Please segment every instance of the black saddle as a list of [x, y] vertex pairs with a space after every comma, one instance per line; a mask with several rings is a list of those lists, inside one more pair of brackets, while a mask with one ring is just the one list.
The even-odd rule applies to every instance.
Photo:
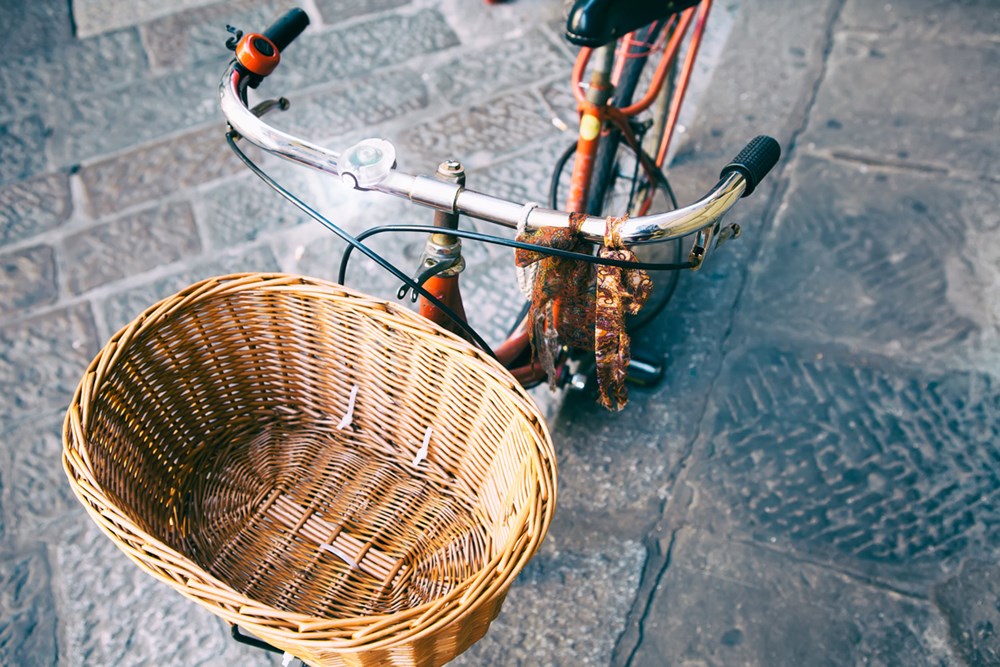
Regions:
[[575, 0], [569, 12], [566, 30], [566, 38], [573, 44], [590, 47], [598, 47], [611, 42], [626, 34], [655, 21], [667, 17], [697, 4], [701, 0]]

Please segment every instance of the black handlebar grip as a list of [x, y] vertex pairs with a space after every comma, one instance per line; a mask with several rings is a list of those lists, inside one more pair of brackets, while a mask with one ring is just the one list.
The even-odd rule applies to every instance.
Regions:
[[286, 47], [300, 35], [310, 23], [308, 15], [301, 8], [294, 8], [287, 12], [263, 32], [263, 36], [269, 39], [277, 48], [279, 52], [284, 51]]
[[744, 176], [747, 186], [742, 196], [745, 197], [752, 193], [779, 159], [781, 152], [778, 142], [770, 136], [760, 135], [751, 140], [732, 161], [723, 168], [720, 177], [724, 178], [732, 172], [739, 172]]

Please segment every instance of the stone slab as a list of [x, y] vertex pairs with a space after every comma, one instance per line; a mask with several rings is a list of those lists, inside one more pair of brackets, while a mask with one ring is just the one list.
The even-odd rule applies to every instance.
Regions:
[[753, 328], [773, 329], [808, 340], [835, 341], [858, 349], [921, 362], [930, 354], [945, 358], [941, 363], [952, 363], [1000, 324], [1000, 307], [994, 298], [997, 276], [995, 246], [986, 242], [1000, 222], [994, 213], [1000, 205], [1000, 192], [981, 185], [918, 172], [899, 172], [804, 156], [792, 168], [788, 192], [759, 258], [752, 264], [752, 278], [739, 322]]
[[334, 24], [371, 13], [380, 12], [403, 7], [411, 3], [411, 0], [316, 0], [316, 5], [324, 23]]
[[53, 100], [47, 116], [60, 119], [53, 127], [46, 149], [56, 166], [69, 166], [161, 139], [168, 135], [221, 119], [218, 103], [218, 85], [224, 71], [225, 59], [214, 62], [203, 63], [183, 70], [145, 78], [126, 87], [111, 91]]
[[877, 357], [815, 347], [784, 348], [759, 344], [730, 353], [704, 426], [703, 440], [686, 482], [696, 489], [702, 509], [695, 515], [736, 530], [737, 534], [836, 565], [857, 569], [898, 580], [938, 576], [941, 568], [962, 558], [994, 553], [999, 541], [997, 506], [1000, 499], [1000, 452], [998, 448], [1000, 396], [995, 378], [976, 372], [934, 373], [893, 367]]
[[0, 124], [0, 185], [22, 180], [38, 174], [45, 170], [47, 164], [45, 145], [48, 132], [44, 121], [38, 115], [32, 115]]
[[24, 240], [58, 227], [68, 219], [73, 209], [68, 178], [65, 173], [50, 173], [23, 181], [0, 187], [0, 246]]
[[157, 206], [126, 217], [79, 232], [64, 239], [60, 251], [65, 273], [64, 280], [71, 293], [79, 294], [108, 283], [142, 273], [159, 264], [165, 264], [198, 254], [202, 248], [190, 206], [185, 202], [174, 202]]
[[409, 169], [435, 169], [441, 161], [452, 158], [460, 160], [470, 169], [485, 166], [498, 157], [548, 138], [557, 131], [539, 98], [529, 92], [519, 92], [494, 99], [420, 124], [404, 132], [400, 138], [398, 151], [401, 163], [405, 159]]
[[638, 583], [645, 555], [642, 545], [635, 542], [608, 539], [600, 549], [576, 550], [564, 547], [549, 537], [538, 553], [527, 565], [513, 584], [499, 616], [493, 623], [485, 637], [451, 664], [462, 666], [483, 665], [525, 666], [534, 665], [573, 666], [593, 666], [609, 664], [616, 639], [621, 632]]
[[157, 17], [191, 7], [209, 4], [214, 0], [175, 0], [168, 4], [154, 0], [75, 0], [72, 4], [74, 21], [78, 35], [89, 36], [128, 26], [139, 24]]
[[645, 623], [643, 641], [629, 663], [638, 667], [669, 665], [697, 666], [712, 665], [930, 665], [943, 666], [959, 664], [949, 647], [946, 624], [930, 603], [869, 585], [755, 545], [721, 539], [692, 528], [679, 531], [669, 561]]
[[542, 31], [535, 29], [518, 36], [517, 40], [505, 40], [474, 51], [467, 51], [457, 58], [448, 61], [430, 73], [430, 81], [450, 103], [457, 106], [493, 97], [506, 90], [555, 78], [568, 81], [572, 61], [562, 49], [556, 47], [551, 38]]
[[168, 196], [182, 189], [203, 186], [245, 168], [225, 143], [225, 126], [220, 123], [146, 146], [109, 158], [87, 164], [79, 171], [86, 198], [86, 209], [91, 216], [99, 218], [139, 204]]
[[0, 325], [0, 421], [9, 422], [24, 419], [40, 411], [50, 411], [67, 405], [85, 369], [98, 349], [94, 323], [88, 304], [80, 303], [55, 310], [22, 321]]
[[[195, 204], [206, 239], [206, 245], [211, 249], [224, 250], [238, 244], [254, 241], [276, 231], [306, 223], [310, 218], [253, 175], [248, 174], [241, 178], [224, 182], [200, 194]], [[268, 171], [275, 180], [298, 196], [308, 196], [310, 182], [321, 176], [291, 165], [281, 165]]]
[[[148, 75], [148, 61], [137, 30], [123, 30], [92, 38], [54, 41], [45, 48], [22, 53], [12, 51], [12, 57], [0, 71], [0, 89], [4, 94], [0, 104], [0, 121], [35, 113], [46, 117], [55, 126], [69, 119], [47, 113], [53, 99], [101, 94], [128, 87]], [[33, 1], [18, 4], [26, 6], [36, 6]]]
[[63, 638], [62, 659], [73, 665], [105, 665], [122, 664], [152, 666], [215, 664], [231, 642], [224, 622], [143, 571], [123, 554], [86, 516], [81, 514], [80, 521], [67, 529], [55, 547], [54, 566], [59, 574], [54, 584], [60, 605]]
[[697, 107], [703, 111], [694, 118], [674, 157], [674, 166], [681, 165], [692, 159], [713, 160], [714, 174], [753, 137], [759, 134], [767, 134], [777, 139], [787, 152], [790, 142], [801, 126], [818, 80], [822, 76], [830, 26], [840, 3], [835, 0], [805, 3], [788, 0], [762, 0], [757, 2], [743, 2], [734, 19], [729, 38]]
[[8, 508], [17, 508], [8, 514], [5, 524], [11, 532], [11, 539], [24, 545], [47, 538], [59, 537], [59, 519], [79, 512], [79, 506], [71, 490], [60, 462], [62, 450], [62, 430], [65, 407], [31, 420], [22, 422], [0, 431], [0, 446], [10, 457], [7, 481]]
[[404, 120], [428, 107], [431, 95], [420, 74], [407, 67], [384, 72], [377, 72], [359, 81], [324, 87], [302, 94], [293, 95], [290, 99], [291, 107], [285, 114], [274, 114], [268, 119], [271, 124], [295, 135], [315, 141], [337, 138], [331, 145], [335, 150], [342, 151], [352, 145], [344, 137], [353, 131], [368, 137], [382, 136], [381, 125], [394, 119]]
[[804, 140], [824, 150], [878, 163], [924, 166], [995, 178], [994, 159], [1000, 150], [1000, 136], [996, 131], [997, 115], [992, 82], [1000, 65], [1000, 42], [957, 44], [920, 40], [908, 32], [898, 37], [848, 33], [837, 34], [823, 85], [820, 89]]
[[1000, 636], [996, 633], [1000, 624], [1000, 569], [993, 559], [985, 560], [971, 560], [966, 562], [954, 576], [934, 589], [933, 599], [948, 621], [952, 644], [968, 665], [983, 665], [1000, 664]]
[[[294, 90], [343, 81], [348, 77], [357, 77], [382, 68], [407, 63], [411, 65], [422, 56], [445, 50], [458, 45], [458, 38], [443, 15], [435, 9], [422, 9], [412, 13], [405, 13], [381, 15], [345, 26], [334, 26], [325, 30], [308, 30], [284, 53], [280, 71], [262, 86], [262, 91], [272, 91], [266, 94], [286, 95]], [[391, 39], [391, 48], [387, 48], [387, 39]]]
[[0, 254], [0, 293], [5, 294], [0, 304], [0, 317], [10, 317], [27, 311], [32, 308], [54, 303], [58, 297], [58, 291], [54, 250], [50, 245], [39, 245], [7, 253]]
[[904, 2], [893, 2], [875, 3], [862, 0], [847, 0], [840, 18], [841, 29], [863, 32], [879, 32], [899, 37], [967, 42], [978, 38], [996, 41], [997, 37], [996, 27], [1000, 22], [1000, 7], [991, 0], [908, 0]]
[[7, 53], [16, 54], [45, 50], [73, 38], [73, 26], [70, 8], [61, 0], [35, 0], [31, 2], [10, 2], [5, 4], [4, 11]]
[[59, 650], [57, 640], [57, 617], [53, 612], [54, 602], [50, 586], [51, 572], [44, 547], [36, 546], [28, 550], [0, 553], [0, 608], [4, 609], [0, 617], [0, 663], [7, 665], [41, 666], [58, 664]]

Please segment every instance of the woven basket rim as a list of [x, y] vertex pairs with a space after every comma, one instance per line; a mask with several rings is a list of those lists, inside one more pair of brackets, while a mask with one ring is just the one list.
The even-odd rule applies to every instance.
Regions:
[[[335, 283], [297, 275], [270, 272], [229, 274], [201, 280], [150, 306], [114, 334], [91, 361], [75, 391], [64, 421], [62, 462], [73, 492], [98, 526], [140, 568], [226, 619], [266, 638], [282, 635], [289, 641], [347, 652], [360, 652], [409, 642], [504, 594], [516, 576], [539, 547], [551, 523], [556, 497], [556, 460], [548, 428], [535, 403], [510, 373], [495, 359], [458, 336], [403, 307]], [[442, 597], [393, 613], [330, 619], [282, 611], [243, 595], [155, 537], [142, 530], [117, 507], [97, 479], [87, 453], [85, 430], [89, 413], [89, 397], [99, 390], [104, 378], [134, 337], [161, 323], [193, 303], [239, 290], [293, 290], [305, 296], [348, 296], [355, 305], [379, 310], [399, 319], [393, 324], [433, 335], [435, 344], [449, 349], [451, 353], [470, 356], [495, 380], [510, 388], [512, 402], [536, 432], [536, 484], [546, 503], [543, 512], [525, 502], [525, 511], [536, 518], [529, 542], [509, 552], [507, 543], [477, 571]], [[159, 571], [143, 558], [150, 552], [181, 565], [191, 575], [183, 584]], [[311, 622], [325, 627], [320, 630], [297, 630], [254, 622], [253, 610], [286, 617], [289, 625], [306, 626]], [[233, 606], [206, 600], [204, 588], [209, 586], [226, 594]], [[330, 638], [332, 624], [353, 628], [353, 639]], [[371, 634], [380, 638], [367, 642]]]

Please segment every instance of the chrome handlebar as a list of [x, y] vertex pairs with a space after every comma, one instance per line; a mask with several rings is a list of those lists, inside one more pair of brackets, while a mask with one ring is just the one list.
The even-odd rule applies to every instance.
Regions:
[[[248, 77], [240, 71], [234, 60], [220, 84], [221, 108], [232, 129], [242, 137], [266, 151], [339, 178], [358, 190], [372, 190], [407, 198], [416, 203], [450, 213], [458, 213], [515, 229], [523, 218], [528, 229], [570, 226], [570, 213], [539, 207], [533, 204], [512, 202], [429, 177], [406, 174], [395, 168], [395, 149], [388, 141], [377, 139], [365, 140], [339, 153], [304, 140], [272, 127], [259, 118], [245, 103]], [[742, 170], [734, 169], [729, 171], [709, 193], [691, 205], [668, 212], [631, 218], [625, 221], [620, 229], [623, 242], [628, 245], [670, 240], [700, 232], [706, 245], [718, 223], [747, 189], [748, 181]], [[604, 242], [607, 223], [604, 217], [587, 216], [579, 229], [583, 237], [594, 244]]]

